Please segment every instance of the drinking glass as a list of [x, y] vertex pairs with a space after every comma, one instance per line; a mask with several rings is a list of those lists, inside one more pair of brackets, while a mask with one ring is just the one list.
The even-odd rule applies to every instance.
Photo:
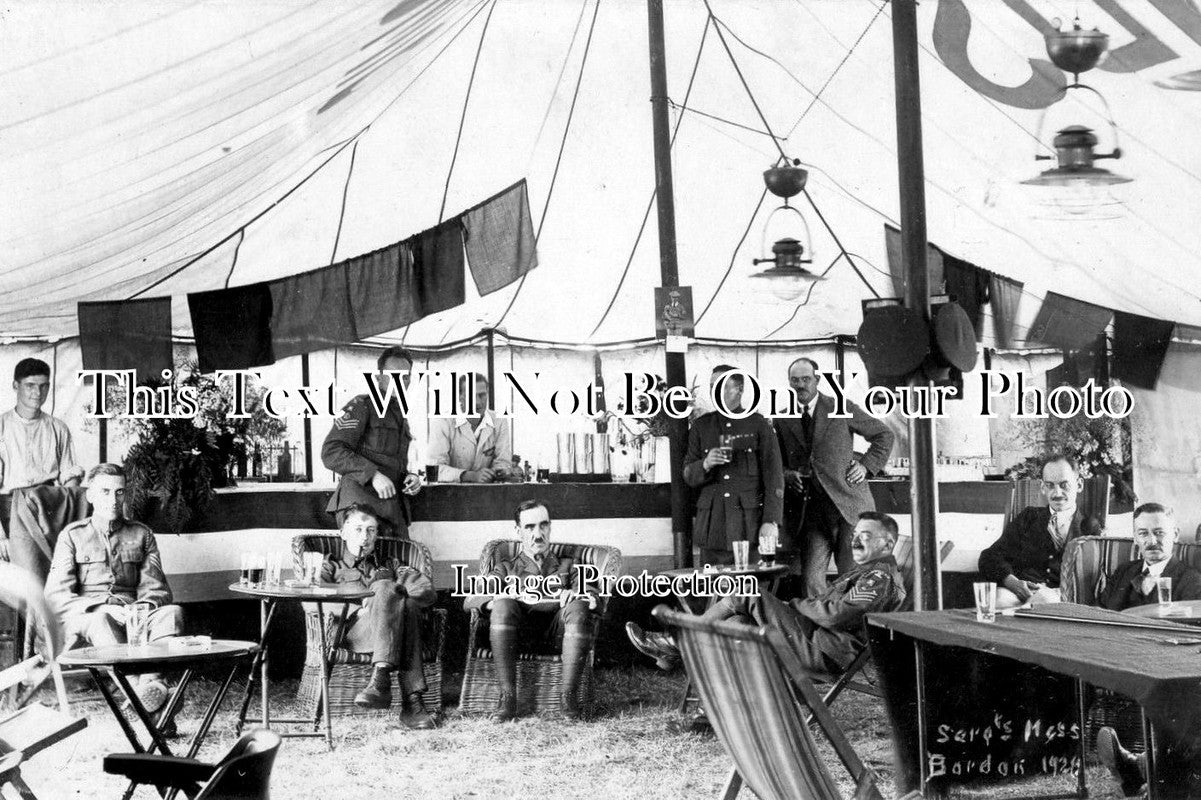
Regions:
[[244, 551], [241, 555], [241, 567], [239, 584], [242, 586], [248, 586], [250, 583], [250, 570], [252, 558], [252, 554]]
[[259, 587], [263, 584], [266, 561], [265, 555], [258, 553], [252, 553], [250, 557], [248, 575], [249, 585], [252, 587]]
[[438, 483], [439, 465], [435, 464], [427, 464], [425, 468], [425, 482], [429, 484]]
[[1157, 600], [1160, 607], [1172, 606], [1172, 579], [1169, 577], [1160, 577], [1156, 579]]
[[761, 533], [759, 539], [759, 552], [761, 559], [765, 565], [770, 566], [774, 565], [778, 541], [777, 543], [778, 534], [774, 531], [766, 533]]
[[746, 540], [741, 540], [732, 542], [734, 558], [734, 570], [744, 570], [748, 569], [750, 543]]
[[728, 460], [732, 461], [734, 456], [733, 441], [733, 437], [723, 434], [719, 436], [719, 446]]
[[997, 584], [993, 582], [975, 582], [973, 586], [976, 611], [976, 620], [980, 622], [991, 623], [995, 622], [996, 604], [996, 594]]
[[143, 603], [134, 603], [127, 606], [125, 622], [127, 642], [130, 646], [141, 647], [148, 644], [148, 630], [150, 607]]
[[282, 569], [285, 557], [283, 553], [279, 552], [272, 552], [267, 555], [266, 570], [266, 585], [271, 586], [278, 586], [281, 582], [281, 577]]
[[321, 567], [324, 557], [322, 553], [314, 551], [308, 551], [303, 554], [303, 562], [305, 570], [304, 579], [306, 583], [315, 586], [319, 584]]

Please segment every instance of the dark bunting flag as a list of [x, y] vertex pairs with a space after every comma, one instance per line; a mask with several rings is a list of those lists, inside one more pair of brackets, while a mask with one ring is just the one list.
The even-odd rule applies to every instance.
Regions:
[[462, 214], [468, 263], [480, 295], [484, 296], [508, 285], [537, 266], [536, 242], [528, 200], [526, 181], [522, 180]]
[[411, 275], [401, 274], [401, 291], [412, 295], [419, 318], [463, 304], [465, 300], [465, 287], [463, 239], [463, 229], [460, 219], [456, 218], [442, 223], [407, 240], [410, 245], [413, 257]]
[[[893, 280], [895, 296], [903, 299], [907, 281], [902, 262], [902, 242], [900, 229], [885, 223], [885, 239], [889, 270]], [[944, 254], [937, 246], [927, 244], [927, 262], [930, 290], [932, 294], [942, 293], [946, 279], [944, 272]]]
[[345, 262], [274, 280], [268, 282], [272, 305], [272, 312], [270, 325], [273, 354], [275, 359], [312, 352], [358, 341], [351, 313]]
[[1150, 390], [1154, 389], [1175, 328], [1175, 323], [1119, 311], [1115, 311], [1114, 324], [1112, 375], [1127, 384]]
[[188, 302], [198, 355], [199, 367], [202, 372], [242, 369], [274, 363], [271, 332], [272, 298], [268, 283], [257, 283], [239, 287], [189, 294]]
[[138, 373], [140, 381], [148, 378], [161, 379], [162, 370], [173, 369], [171, 300], [169, 296], [133, 300], [86, 302], [78, 303], [78, 319], [83, 369], [92, 370], [122, 370], [135, 369]]
[[1081, 350], [1090, 346], [1098, 335], [1105, 330], [1113, 316], [1113, 310], [1051, 292], [1048, 292], [1032, 326], [1026, 338], [1026, 343], [1039, 342], [1068, 350]]
[[946, 287], [946, 293], [956, 300], [966, 313], [975, 333], [976, 340], [981, 341], [983, 335], [982, 324], [982, 307], [989, 301], [990, 293], [991, 273], [971, 263], [947, 254], [943, 254], [943, 263]]
[[360, 340], [398, 329], [419, 319], [421, 315], [417, 310], [415, 297], [406, 290], [412, 284], [413, 258], [412, 248], [408, 242], [401, 242], [345, 261], [354, 328]]
[[1024, 284], [994, 273], [990, 273], [990, 299], [996, 343], [999, 348], [1008, 349], [1014, 347], [1014, 338], [1013, 331]]

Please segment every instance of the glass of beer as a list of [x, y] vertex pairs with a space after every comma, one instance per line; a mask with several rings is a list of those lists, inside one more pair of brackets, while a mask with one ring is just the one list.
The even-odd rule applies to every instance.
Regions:
[[775, 562], [776, 551], [778, 544], [778, 533], [774, 530], [767, 533], [761, 533], [759, 540], [759, 552], [761, 560], [766, 566], [773, 566]]
[[250, 586], [250, 568], [253, 555], [248, 552], [243, 552], [240, 558], [241, 562], [241, 566], [239, 584], [242, 586]]
[[425, 482], [429, 484], [438, 483], [438, 477], [439, 465], [435, 464], [427, 464], [425, 467]]
[[734, 459], [733, 437], [723, 434], [719, 436], [719, 445], [725, 457], [730, 461]]
[[264, 555], [260, 553], [251, 553], [248, 574], [248, 585], [256, 588], [262, 586], [266, 565], [266, 559]]

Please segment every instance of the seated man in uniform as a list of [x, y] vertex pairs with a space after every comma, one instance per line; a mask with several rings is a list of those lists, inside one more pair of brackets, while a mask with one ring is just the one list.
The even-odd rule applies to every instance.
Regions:
[[1117, 567], [1108, 575], [1105, 588], [1098, 598], [1098, 604], [1107, 609], [1118, 611], [1137, 606], [1157, 603], [1156, 578], [1171, 578], [1172, 600], [1201, 600], [1201, 572], [1174, 557], [1173, 552], [1179, 533], [1173, 510], [1158, 503], [1144, 503], [1134, 511], [1134, 539], [1139, 557]]
[[344, 544], [340, 558], [327, 557], [322, 564], [320, 578], [323, 583], [356, 583], [373, 590], [375, 594], [349, 613], [343, 644], [354, 653], [373, 653], [373, 672], [366, 687], [355, 696], [354, 703], [363, 708], [386, 709], [391, 707], [392, 671], [398, 671], [405, 700], [399, 719], [402, 726], [411, 729], [432, 729], [436, 722], [424, 707], [422, 693], [426, 688], [422, 667], [421, 612], [436, 601], [436, 593], [430, 579], [417, 570], [394, 559], [378, 564], [374, 552], [380, 525], [379, 514], [366, 504], [356, 504], [348, 508], [340, 533]]
[[[147, 640], [152, 641], [178, 635], [182, 632], [182, 609], [172, 603], [172, 594], [163, 571], [154, 533], [145, 525], [123, 519], [126, 475], [119, 465], [102, 462], [88, 473], [86, 496], [93, 509], [92, 517], [66, 526], [57, 539], [44, 591], [49, 607], [61, 618], [68, 648], [77, 637], [94, 646], [126, 643], [126, 618], [130, 608], [138, 603], [149, 607]], [[143, 675], [135, 686], [145, 708], [152, 713], [160, 709], [167, 699], [167, 688], [158, 674]]]
[[465, 601], [464, 607], [490, 610], [489, 636], [501, 693], [492, 721], [503, 722], [517, 718], [516, 685], [516, 658], [518, 642], [540, 636], [561, 644], [562, 681], [560, 702], [563, 715], [569, 719], [578, 719], [580, 715], [576, 694], [587, 656], [592, 646], [595, 596], [576, 593], [572, 587], [576, 577], [571, 558], [560, 559], [550, 552], [551, 517], [547, 505], [535, 500], [527, 500], [518, 505], [515, 514], [516, 529], [521, 541], [521, 550], [512, 559], [499, 561], [487, 577], [501, 580], [555, 577], [560, 588], [556, 596], [545, 600], [523, 595], [474, 595]]
[[1047, 507], [1026, 507], [1007, 525], [997, 541], [981, 553], [978, 564], [979, 570], [985, 580], [997, 583], [996, 608], [1011, 608], [1029, 602], [1058, 602], [1061, 558], [1067, 541], [1080, 535], [1099, 535], [1103, 527], [1095, 518], [1086, 518], [1077, 510], [1077, 497], [1083, 485], [1076, 462], [1065, 454], [1053, 454], [1043, 463], [1041, 491], [1047, 502]]
[[[476, 373], [472, 382], [466, 375], [459, 377], [458, 394], [463, 407], [455, 417], [431, 419], [428, 449], [428, 463], [438, 465], [438, 482], [487, 483], [505, 480], [512, 468], [512, 447], [509, 418], [497, 416], [488, 406], [489, 385], [486, 376]], [[474, 409], [467, 406], [469, 387], [474, 383]]]
[[[898, 537], [898, 528], [894, 519], [886, 514], [870, 511], [860, 513], [852, 538], [852, 552], [855, 566], [838, 577], [823, 594], [815, 598], [795, 598], [785, 604], [769, 594], [753, 597], [726, 596], [705, 611], [703, 618], [713, 620], [739, 618], [751, 624], [768, 624], [780, 627], [790, 641], [807, 672], [817, 677], [839, 673], [849, 666], [866, 646], [863, 625], [866, 613], [896, 610], [907, 594], [892, 551]], [[637, 626], [629, 623], [626, 630], [639, 651], [654, 658], [663, 666], [679, 660], [678, 649], [669, 636], [664, 634], [638, 636]]]

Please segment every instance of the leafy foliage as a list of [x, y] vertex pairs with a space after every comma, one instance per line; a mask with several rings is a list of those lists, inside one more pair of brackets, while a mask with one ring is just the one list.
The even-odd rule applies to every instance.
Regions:
[[1081, 467], [1081, 476], [1086, 478], [1102, 474], [1110, 474], [1113, 499], [1121, 503], [1131, 503], [1134, 499], [1130, 430], [1126, 421], [1104, 416], [1092, 419], [1080, 414], [1065, 420], [1053, 416], [1043, 420], [1018, 420], [1019, 430], [1018, 439], [1038, 455], [1029, 457], [1007, 469], [1006, 478], [1041, 478], [1041, 466], [1045, 453], [1064, 452], [1077, 458]]

